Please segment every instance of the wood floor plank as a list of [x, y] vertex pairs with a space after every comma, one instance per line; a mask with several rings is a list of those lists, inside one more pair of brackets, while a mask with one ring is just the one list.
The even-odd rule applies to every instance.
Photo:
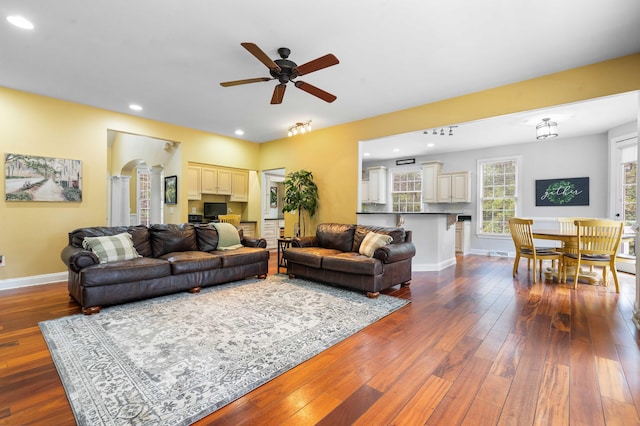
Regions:
[[534, 423], [535, 426], [554, 425], [566, 425], [569, 421], [569, 382], [570, 366], [547, 362], [544, 369], [540, 389], [538, 395]]
[[[614, 287], [594, 286], [580, 283], [575, 291], [570, 284], [534, 283], [523, 262], [516, 278], [511, 277], [512, 259], [471, 255], [458, 257], [456, 265], [439, 272], [413, 272], [411, 287], [386, 289], [383, 293], [410, 299], [412, 303], [195, 423], [199, 425], [272, 425], [350, 424], [445, 425], [549, 424], [563, 426], [639, 424], [640, 400], [640, 334], [631, 321], [635, 300], [635, 275], [620, 273], [621, 291], [616, 295]], [[69, 298], [66, 282], [0, 291], [0, 425], [72, 425], [76, 423], [59, 377], [38, 326], [38, 322], [81, 312], [79, 306]], [[270, 258], [269, 273], [276, 273], [275, 252]]]

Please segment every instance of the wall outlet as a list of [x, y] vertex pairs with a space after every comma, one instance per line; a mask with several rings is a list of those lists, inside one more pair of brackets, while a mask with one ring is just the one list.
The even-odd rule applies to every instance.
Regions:
[[6, 265], [5, 262], [5, 257], [4, 255], [0, 255], [0, 267], [4, 267]]

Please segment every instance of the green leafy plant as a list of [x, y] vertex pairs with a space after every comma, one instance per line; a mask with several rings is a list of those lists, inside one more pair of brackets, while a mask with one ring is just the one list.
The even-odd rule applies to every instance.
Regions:
[[317, 185], [314, 183], [312, 173], [306, 170], [301, 170], [288, 173], [284, 182], [285, 191], [283, 199], [283, 213], [298, 211], [298, 221], [301, 231], [301, 235], [305, 235], [306, 230], [303, 213], [306, 212], [310, 218], [314, 216], [317, 210], [319, 197]]

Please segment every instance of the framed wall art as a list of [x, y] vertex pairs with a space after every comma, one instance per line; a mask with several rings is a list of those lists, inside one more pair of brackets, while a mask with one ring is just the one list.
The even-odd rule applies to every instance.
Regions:
[[178, 187], [177, 186], [177, 176], [170, 176], [164, 178], [164, 200], [165, 204], [177, 204]]
[[589, 177], [581, 177], [579, 178], [566, 178], [539, 180], [535, 180], [536, 190], [536, 206], [589, 206]]
[[5, 201], [34, 201], [57, 202], [82, 202], [82, 174], [81, 161], [79, 160], [45, 157], [10, 153], [5, 153]]

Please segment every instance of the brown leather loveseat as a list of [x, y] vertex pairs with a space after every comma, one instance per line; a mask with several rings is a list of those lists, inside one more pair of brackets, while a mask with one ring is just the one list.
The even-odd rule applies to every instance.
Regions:
[[[256, 276], [264, 279], [268, 272], [269, 253], [264, 239], [253, 239], [243, 238], [242, 231], [238, 231], [241, 247], [230, 250], [220, 251], [218, 231], [211, 225], [175, 224], [159, 224], [148, 226], [89, 227], [77, 229], [69, 233], [69, 244], [61, 251], [61, 258], [68, 268], [68, 289], [70, 294], [81, 306], [85, 314], [97, 313], [102, 306], [118, 304], [183, 291], [198, 292], [200, 288]], [[135, 248], [134, 257], [102, 263], [94, 252], [83, 247], [83, 243], [95, 237], [129, 236], [122, 234], [128, 232]]]
[[[301, 277], [367, 292], [368, 297], [377, 297], [380, 291], [398, 284], [406, 287], [410, 283], [412, 271], [412, 259], [415, 255], [415, 247], [411, 240], [412, 231], [401, 228], [380, 227], [350, 224], [325, 223], [318, 225], [315, 236], [294, 238], [292, 247], [286, 250], [283, 255], [287, 263], [287, 271], [290, 277]], [[377, 246], [368, 246], [365, 242], [369, 233], [374, 233], [372, 236], [384, 241]]]

